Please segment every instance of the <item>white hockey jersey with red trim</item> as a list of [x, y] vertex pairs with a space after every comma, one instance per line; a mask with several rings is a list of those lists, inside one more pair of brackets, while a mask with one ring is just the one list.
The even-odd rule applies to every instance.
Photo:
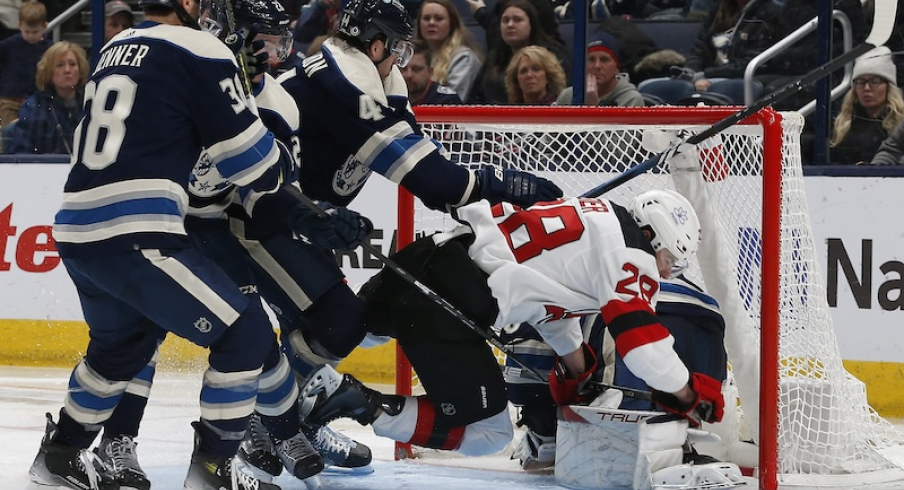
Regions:
[[575, 351], [583, 341], [579, 317], [600, 311], [616, 340], [616, 347], [622, 355], [629, 369], [655, 389], [674, 393], [688, 381], [688, 371], [673, 350], [674, 339], [655, 317], [654, 310], [660, 279], [654, 257], [649, 251], [629, 245], [614, 203], [604, 199], [568, 198], [521, 209], [507, 203], [492, 206], [484, 200], [458, 209], [458, 219], [469, 224], [476, 235], [468, 253], [481, 269], [489, 274], [488, 283], [499, 305], [496, 327], [525, 322], [531, 323], [559, 355]]

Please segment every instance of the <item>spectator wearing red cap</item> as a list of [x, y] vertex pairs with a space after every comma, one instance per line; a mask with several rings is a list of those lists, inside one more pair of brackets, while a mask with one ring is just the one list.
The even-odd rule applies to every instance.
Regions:
[[[634, 84], [629, 81], [627, 74], [621, 72], [621, 66], [619, 60], [619, 47], [616, 39], [607, 33], [603, 32], [596, 32], [591, 38], [587, 48], [587, 78], [585, 84], [586, 89], [584, 105], [594, 106], [644, 107], [643, 98]], [[572, 105], [573, 87], [567, 87], [559, 94], [556, 104], [561, 105]]]

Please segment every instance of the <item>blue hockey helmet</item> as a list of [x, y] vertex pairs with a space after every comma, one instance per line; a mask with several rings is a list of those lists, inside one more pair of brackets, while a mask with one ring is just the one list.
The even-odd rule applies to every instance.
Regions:
[[234, 5], [235, 20], [238, 28], [249, 28], [253, 25], [257, 25], [259, 33], [281, 35], [290, 31], [291, 18], [281, 3], [275, 0], [235, 0]]
[[409, 42], [414, 32], [411, 20], [405, 7], [397, 0], [351, 0], [343, 11], [339, 21], [338, 32], [359, 40], [365, 45], [369, 45], [377, 35], [382, 34], [386, 37], [386, 44], [392, 53], [399, 55], [398, 65], [404, 67], [410, 59], [413, 52]]

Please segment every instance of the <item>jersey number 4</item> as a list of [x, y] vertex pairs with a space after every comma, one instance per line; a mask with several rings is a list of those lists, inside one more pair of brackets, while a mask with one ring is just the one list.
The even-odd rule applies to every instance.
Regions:
[[[539, 255], [545, 250], [552, 250], [562, 245], [580, 240], [585, 228], [576, 208], [568, 204], [517, 211], [498, 224], [510, 247], [517, 262], [521, 263]], [[493, 216], [500, 216], [504, 213], [500, 204], [493, 207]]]

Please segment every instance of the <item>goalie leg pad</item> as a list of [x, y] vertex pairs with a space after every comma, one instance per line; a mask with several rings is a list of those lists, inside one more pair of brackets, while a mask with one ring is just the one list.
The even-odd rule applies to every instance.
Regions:
[[654, 472], [652, 476], [652, 482], [653, 489], [677, 489], [696, 490], [739, 487], [747, 484], [742, 475], [738, 466], [733, 463], [725, 462], [716, 462], [702, 465], [687, 464], [669, 467]]

